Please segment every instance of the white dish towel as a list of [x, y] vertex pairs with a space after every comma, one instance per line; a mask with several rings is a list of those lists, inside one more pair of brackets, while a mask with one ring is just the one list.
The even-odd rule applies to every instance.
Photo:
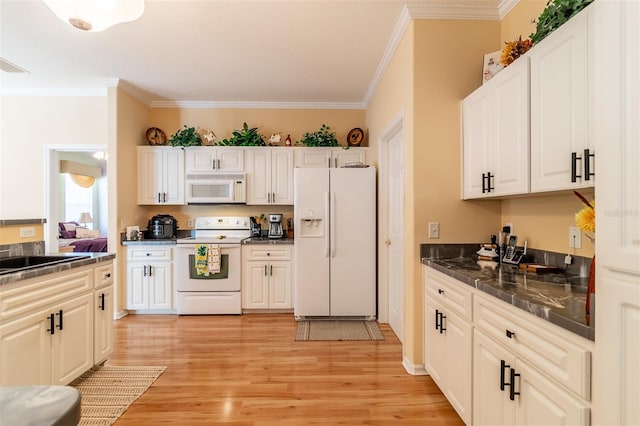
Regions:
[[207, 248], [207, 264], [209, 273], [215, 274], [220, 273], [221, 267], [221, 260], [220, 249], [219, 245], [215, 244], [209, 244]]

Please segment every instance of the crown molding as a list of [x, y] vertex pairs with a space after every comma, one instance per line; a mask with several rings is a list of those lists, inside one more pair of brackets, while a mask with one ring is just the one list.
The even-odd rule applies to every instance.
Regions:
[[462, 3], [450, 4], [444, 1], [416, 2], [408, 2], [406, 5], [413, 19], [441, 19], [464, 20], [500, 20], [499, 8], [497, 8], [494, 1], [479, 1], [469, 1]]
[[153, 108], [198, 108], [221, 109], [335, 109], [355, 110], [362, 109], [366, 107], [363, 103], [346, 103], [300, 102], [227, 102], [205, 101], [152, 101], [150, 105]]
[[16, 89], [2, 88], [0, 91], [0, 96], [31, 96], [54, 97], [104, 97], [108, 94], [105, 88], [88, 89], [84, 88], [79, 89], [77, 88], [20, 88]]

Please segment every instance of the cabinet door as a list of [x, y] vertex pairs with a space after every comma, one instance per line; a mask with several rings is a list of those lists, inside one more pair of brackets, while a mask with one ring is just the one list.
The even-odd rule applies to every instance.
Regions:
[[140, 147], [138, 150], [137, 166], [138, 174], [138, 204], [147, 205], [159, 204], [162, 198], [161, 194], [163, 191], [163, 154], [161, 150], [151, 147]]
[[293, 162], [293, 150], [288, 149], [271, 149], [271, 190], [272, 194], [271, 203], [281, 205], [293, 205], [293, 190], [294, 180], [293, 173], [294, 169]]
[[295, 167], [304, 167], [325, 168], [330, 167], [332, 156], [332, 150], [329, 148], [295, 148]]
[[271, 155], [269, 150], [264, 148], [247, 149], [247, 204], [252, 204], [265, 205], [270, 203], [271, 199]]
[[589, 148], [588, 123], [587, 119], [588, 109], [587, 89], [588, 79], [588, 60], [587, 49], [588, 15], [591, 9], [587, 8], [574, 17], [543, 40], [532, 49], [530, 54], [531, 124], [531, 192], [537, 192], [575, 188], [594, 184], [592, 180], [585, 180], [583, 167], [585, 159], [577, 162], [577, 174], [583, 176], [572, 184], [572, 152], [583, 158], [584, 148]]
[[441, 306], [435, 303], [431, 298], [427, 298], [425, 303], [424, 322], [425, 335], [424, 344], [424, 361], [426, 369], [438, 386], [442, 389], [445, 387], [445, 380], [444, 376], [447, 362], [444, 358], [444, 335], [440, 333], [439, 328], [436, 328], [436, 315], [442, 312]]
[[265, 309], [269, 308], [269, 287], [268, 266], [266, 262], [254, 261], [246, 261], [244, 267], [242, 279], [243, 283], [242, 293], [243, 303], [243, 308], [252, 309]]
[[244, 149], [242, 148], [222, 147], [217, 149], [217, 171], [234, 172], [244, 172]]
[[162, 198], [163, 204], [167, 204], [180, 205], [185, 203], [185, 187], [184, 156], [184, 150], [176, 148], [172, 148], [165, 151], [164, 174], [163, 186], [164, 188], [164, 193]]
[[273, 309], [288, 309], [292, 308], [292, 276], [293, 274], [291, 262], [271, 262], [269, 266], [269, 307]]
[[93, 316], [94, 312], [93, 293], [89, 293], [58, 305], [54, 311], [56, 315], [56, 332], [52, 341], [52, 377], [51, 384], [56, 385], [66, 385], [93, 366]]
[[485, 85], [476, 90], [462, 101], [463, 139], [463, 199], [468, 199], [484, 197], [488, 186], [485, 177], [489, 172], [495, 173], [490, 170], [491, 165], [489, 155], [492, 154], [490, 149], [492, 132], [491, 111], [492, 107], [491, 86]]
[[215, 171], [217, 166], [216, 157], [216, 148], [206, 147], [187, 147], [185, 150], [185, 164], [186, 173], [199, 173], [203, 172], [208, 173]]
[[106, 359], [109, 354], [113, 351], [114, 315], [113, 284], [94, 292], [94, 305], [95, 309], [94, 318], [94, 364], [97, 364]]
[[472, 344], [472, 325], [445, 307], [442, 319], [442, 325], [445, 344], [444, 358], [446, 387], [444, 393], [451, 404], [466, 424], [472, 424]]
[[[501, 372], [503, 371], [502, 360], [510, 367], [515, 367], [515, 358], [505, 349], [476, 329], [474, 333], [473, 370], [473, 425], [484, 426], [514, 425], [515, 405], [509, 398], [509, 386], [504, 386], [504, 390], [501, 390]], [[504, 367], [504, 381], [509, 382], [508, 368]]]
[[[0, 325], [0, 386], [51, 385], [51, 354], [52, 340], [50, 315], [56, 316], [50, 308]], [[54, 333], [58, 331], [54, 328]]]
[[160, 263], [150, 263], [148, 267], [149, 309], [172, 309], [173, 305], [172, 290], [173, 292], [172, 279], [172, 270], [171, 263], [167, 262]]
[[516, 377], [516, 391], [520, 394], [515, 396], [515, 401], [509, 401], [516, 406], [515, 425], [535, 425], [556, 426], [573, 425], [586, 426], [590, 425], [590, 409], [586, 404], [571, 396], [558, 385], [550, 381], [524, 362], [518, 361], [516, 367], [516, 371], [520, 376]]
[[349, 163], [353, 163], [360, 162], [366, 164], [366, 148], [352, 148], [346, 149], [340, 148], [338, 149], [333, 149], [332, 154], [333, 160], [331, 166], [334, 167], [341, 167]]
[[127, 267], [127, 308], [135, 310], [138, 309], [149, 309], [149, 288], [147, 280], [148, 266], [146, 263], [130, 262]]

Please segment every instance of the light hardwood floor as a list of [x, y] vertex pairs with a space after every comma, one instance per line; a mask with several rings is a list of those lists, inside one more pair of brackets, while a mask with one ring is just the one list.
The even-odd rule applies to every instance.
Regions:
[[239, 316], [216, 316], [130, 315], [115, 322], [115, 349], [107, 365], [165, 366], [169, 367], [150, 388], [116, 421], [115, 426], [138, 425], [229, 425], [240, 426], [295, 425], [459, 425], [463, 423], [429, 376], [410, 376], [402, 366], [401, 345], [387, 324], [380, 324], [385, 341], [349, 342], [298, 342], [294, 340], [296, 327], [292, 314], [254, 314]]

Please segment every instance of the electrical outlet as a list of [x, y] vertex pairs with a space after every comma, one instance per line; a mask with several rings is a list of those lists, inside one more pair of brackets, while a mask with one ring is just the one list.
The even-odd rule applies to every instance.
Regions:
[[187, 223], [187, 227], [191, 229], [194, 227], [194, 222], [192, 218], [188, 218]]
[[19, 230], [19, 236], [22, 238], [30, 237], [34, 237], [36, 233], [35, 231], [35, 227], [21, 227]]
[[581, 248], [581, 231], [579, 228], [575, 227], [570, 227], [569, 230], [569, 247], [572, 248]]
[[429, 222], [428, 226], [429, 236], [430, 239], [438, 239], [440, 230], [439, 226], [439, 222]]

